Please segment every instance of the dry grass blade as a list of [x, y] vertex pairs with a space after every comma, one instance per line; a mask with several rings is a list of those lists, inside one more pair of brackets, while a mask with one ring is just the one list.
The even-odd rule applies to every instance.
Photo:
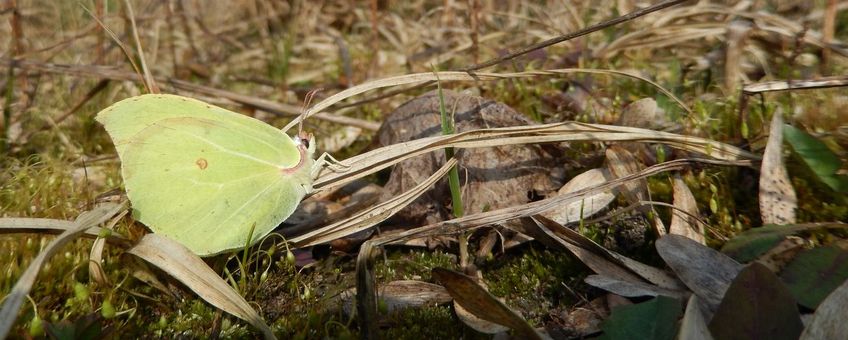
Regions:
[[642, 50], [663, 48], [676, 45], [680, 45], [688, 41], [712, 37], [721, 36], [726, 30], [720, 24], [706, 23], [702, 24], [671, 25], [669, 26], [644, 28], [625, 34], [594, 52], [592, 57], [600, 59], [609, 59], [626, 50]]
[[704, 233], [705, 233], [705, 225], [700, 222], [695, 216], [699, 215], [696, 200], [690, 189], [679, 175], [675, 175], [673, 179], [673, 190], [674, 204], [675, 208], [672, 212], [672, 216], [669, 229], [669, 233], [685, 236], [702, 244], [706, 244]]
[[[260, 98], [241, 94], [225, 90], [192, 83], [171, 77], [153, 79], [157, 83], [170, 85], [177, 89], [213, 97], [227, 99], [246, 107], [254, 108], [280, 115], [290, 115], [295, 116], [300, 114], [302, 109], [297, 106], [278, 103]], [[139, 81], [138, 76], [134, 73], [116, 69], [111, 67], [44, 63], [24, 60], [14, 61], [7, 59], [0, 59], [0, 66], [12, 67], [12, 65], [23, 69], [93, 78], [132, 81]], [[369, 130], [376, 131], [379, 127], [378, 123], [350, 117], [340, 116], [323, 112], [319, 112], [314, 115], [315, 118], [344, 125], [354, 126]]]
[[526, 320], [497, 299], [471, 278], [465, 275], [451, 270], [440, 268], [433, 268], [432, 273], [433, 277], [445, 287], [453, 298], [468, 311], [485, 320], [506, 326], [514, 330], [521, 338], [528, 339], [543, 339], [540, 335], [528, 324]]
[[727, 144], [703, 138], [630, 127], [572, 122], [473, 130], [451, 135], [430, 137], [384, 147], [346, 159], [342, 163], [347, 167], [345, 172], [322, 171], [313, 186], [319, 191], [342, 185], [418, 155], [447, 147], [464, 148], [487, 147], [518, 144], [563, 142], [570, 141], [632, 141], [648, 143], [661, 143], [684, 150], [704, 154], [716, 159], [733, 161], [738, 160], [754, 160], [760, 157], [743, 150]]
[[371, 240], [380, 245], [389, 244], [411, 239], [439, 235], [455, 233], [489, 224], [502, 222], [507, 220], [536, 215], [561, 205], [580, 200], [583, 196], [605, 190], [609, 190], [628, 181], [654, 175], [668, 171], [680, 170], [696, 163], [701, 163], [731, 165], [751, 165], [750, 161], [721, 161], [701, 159], [678, 159], [649, 167], [637, 173], [565, 195], [556, 196], [542, 200], [528, 203], [523, 205], [499, 209], [483, 213], [474, 214], [417, 228], [396, 234], [379, 236]]
[[[603, 257], [609, 261], [637, 275], [646, 281], [650, 282], [660, 287], [675, 290], [681, 291], [685, 289], [682, 283], [665, 271], [661, 269], [653, 267], [631, 259], [603, 247], [574, 230], [563, 226], [539, 216], [534, 217], [556, 235], [565, 241], [579, 246]], [[632, 282], [640, 282], [640, 280]]]
[[743, 55], [746, 45], [748, 39], [752, 30], [752, 25], [749, 21], [736, 20], [729, 23], [727, 27], [725, 53], [725, 58], [724, 87], [725, 93], [736, 93], [744, 77], [742, 67]]
[[813, 79], [803, 79], [793, 80], [769, 81], [745, 85], [743, 88], [743, 92], [748, 95], [759, 93], [775, 91], [781, 91], [799, 89], [810, 89], [848, 86], [848, 76], [844, 75], [839, 76], [825, 77]]
[[211, 305], [246, 321], [260, 330], [266, 339], [275, 339], [274, 334], [261, 317], [245, 300], [201, 259], [185, 247], [180, 244], [165, 237], [155, 234], [147, 234], [133, 247], [128, 252], [146, 261], [162, 270], [184, 284]]
[[437, 181], [445, 175], [451, 168], [457, 164], [457, 158], [452, 158], [425, 181], [388, 201], [376, 205], [360, 212], [343, 220], [305, 234], [289, 238], [289, 241], [299, 247], [305, 247], [328, 242], [369, 228], [381, 222], [395, 214], [417, 198], [427, 190]]
[[373, 264], [373, 257], [376, 252], [374, 247], [377, 243], [372, 240], [364, 242], [360, 249], [356, 261], [356, 294], [357, 314], [360, 324], [361, 337], [364, 339], [376, 339], [379, 337], [378, 332], [378, 319], [376, 287]]
[[346, 89], [325, 99], [308, 109], [304, 115], [298, 117], [284, 127], [283, 132], [297, 125], [300, 121], [316, 114], [345, 99], [376, 89], [418, 83], [434, 81], [469, 81], [492, 80], [535, 77], [544, 76], [555, 76], [575, 73], [598, 74], [628, 77], [648, 83], [673, 100], [688, 113], [692, 112], [683, 102], [672, 93], [656, 83], [640, 75], [623, 71], [600, 69], [588, 69], [567, 68], [560, 69], [507, 73], [475, 73], [471, 74], [466, 72], [441, 72], [419, 73], [385, 78], [372, 81]]
[[151, 93], [159, 93], [159, 89], [155, 82], [148, 66], [139, 36], [134, 13], [132, 6], [129, 0], [124, 0], [124, 5], [127, 11], [127, 15], [130, 20], [130, 25], [133, 37], [136, 44], [136, 50], [143, 74], [144, 78], [144, 83]]
[[759, 186], [759, 206], [763, 224], [795, 224], [796, 218], [797, 198], [784, 164], [782, 155], [783, 127], [782, 110], [777, 110], [773, 115], [769, 131], [769, 135], [761, 166]]
[[524, 48], [520, 50], [501, 57], [496, 58], [477, 65], [473, 65], [465, 69], [468, 71], [486, 68], [528, 53], [532, 51], [544, 48], [558, 43], [576, 38], [593, 32], [625, 22], [645, 15], [654, 12], [685, 2], [685, 0], [666, 0], [648, 7], [642, 8], [620, 16], [582, 29], [578, 31], [543, 41]]
[[27, 295], [31, 289], [43, 265], [49, 259], [65, 245], [76, 238], [90, 228], [98, 225], [108, 220], [126, 207], [122, 204], [107, 203], [96, 206], [92, 210], [84, 212], [78, 216], [73, 225], [53, 240], [38, 255], [27, 268], [5, 299], [0, 310], [0, 338], [6, 338], [17, 317], [18, 312]]
[[[41, 218], [0, 218], [0, 234], [36, 233], [43, 234], [60, 234], [75, 227], [75, 223], [71, 221]], [[96, 226], [85, 230], [82, 236], [90, 238], [96, 238], [103, 234], [104, 229]], [[113, 243], [124, 242], [128, 240], [121, 235], [116, 233], [110, 233], [106, 240]]]
[[[108, 278], [102, 267], [102, 261], [103, 250], [107, 240], [103, 235], [97, 237], [92, 246], [89, 258], [89, 275], [92, 280], [102, 285], [108, 284]], [[124, 210], [113, 218], [103, 231], [107, 235], [111, 234], [115, 226], [122, 218], [128, 214], [129, 210]]]

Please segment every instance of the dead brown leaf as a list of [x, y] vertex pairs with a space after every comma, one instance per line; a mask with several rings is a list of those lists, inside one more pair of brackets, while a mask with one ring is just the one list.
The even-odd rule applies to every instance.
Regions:
[[[605, 208], [615, 199], [615, 195], [611, 191], [602, 191], [585, 196], [579, 201], [571, 202], [541, 214], [561, 224], [576, 223], [595, 214]], [[558, 195], [562, 195], [603, 183], [612, 179], [612, 176], [606, 168], [598, 168], [586, 171], [574, 177], [558, 191]]]
[[435, 279], [443, 284], [455, 301], [476, 316], [488, 321], [503, 325], [512, 329], [522, 337], [526, 339], [543, 339], [538, 332], [528, 324], [526, 320], [489, 293], [486, 289], [482, 287], [472, 278], [458, 272], [441, 268], [434, 268], [431, 273]]

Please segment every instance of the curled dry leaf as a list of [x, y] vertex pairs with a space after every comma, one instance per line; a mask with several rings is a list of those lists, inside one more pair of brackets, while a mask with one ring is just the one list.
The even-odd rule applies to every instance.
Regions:
[[[379, 286], [378, 291], [378, 299], [384, 302], [388, 312], [391, 313], [402, 310], [406, 308], [439, 305], [450, 302], [452, 299], [444, 287], [434, 284], [426, 282], [413, 280], [397, 280]], [[345, 314], [353, 315], [355, 308], [353, 302], [356, 293], [355, 288], [351, 288], [338, 296]]]
[[782, 154], [783, 128], [782, 110], [778, 109], [774, 112], [770, 127], [770, 133], [762, 160], [759, 187], [759, 205], [763, 224], [792, 224], [796, 222], [797, 197], [784, 165]]
[[519, 315], [492, 295], [472, 278], [466, 275], [451, 270], [440, 268], [434, 268], [431, 275], [444, 286], [457, 303], [476, 316], [488, 321], [503, 325], [512, 329], [521, 337], [527, 339], [542, 339], [541, 335]]
[[473, 313], [469, 311], [464, 307], [458, 301], [454, 301], [453, 304], [454, 310], [458, 319], [466, 325], [479, 332], [486, 334], [498, 334], [507, 332], [509, 328], [503, 325], [489, 321], [477, 316]]
[[[343, 220], [348, 217], [370, 208], [377, 204], [384, 190], [380, 186], [363, 180], [351, 183], [327, 195], [316, 195], [304, 201], [295, 212], [298, 216], [307, 218], [301, 220], [296, 226], [283, 228], [281, 232], [288, 238], [315, 230], [320, 225]], [[373, 234], [373, 229], [365, 229], [331, 241], [332, 249], [344, 252], [354, 252], [356, 248]], [[311, 204], [325, 207], [325, 209], [311, 212], [307, 209], [301, 209]]]
[[216, 273], [200, 258], [183, 245], [158, 234], [147, 234], [133, 247], [126, 252], [141, 258], [172, 276], [213, 306], [244, 320], [260, 330], [266, 339], [275, 339], [274, 334], [261, 317], [244, 298], [240, 295]]
[[675, 175], [673, 179], [673, 192], [675, 209], [672, 210], [672, 215], [669, 233], [685, 236], [702, 244], [706, 244], [704, 233], [706, 228], [703, 223], [696, 218], [699, 214], [696, 201], [692, 193], [684, 181], [679, 175]]
[[[593, 193], [585, 196], [581, 200], [568, 203], [554, 209], [545, 212], [542, 215], [563, 225], [578, 222], [595, 214], [606, 207], [614, 200], [615, 196], [610, 189]], [[603, 168], [597, 168], [589, 170], [578, 175], [573, 178], [558, 191], [558, 195], [563, 195], [604, 183], [612, 179], [611, 175], [607, 169]]]
[[[40, 234], [60, 234], [75, 227], [74, 221], [43, 218], [0, 218], [0, 235], [5, 234], [33, 233]], [[117, 232], [108, 232], [103, 228], [97, 226], [93, 226], [83, 231], [82, 237], [94, 239], [108, 233], [106, 238], [109, 242], [114, 244], [129, 245], [129, 241], [124, 236]]]
[[706, 303], [712, 312], [717, 308], [731, 282], [743, 267], [728, 256], [683, 236], [669, 234], [656, 241], [656, 247], [659, 254], [678, 276], [683, 283]]

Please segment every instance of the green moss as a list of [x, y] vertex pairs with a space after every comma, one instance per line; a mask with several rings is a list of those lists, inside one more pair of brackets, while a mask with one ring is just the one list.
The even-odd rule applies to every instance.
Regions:
[[464, 326], [454, 315], [452, 308], [445, 306], [439, 306], [435, 307], [412, 308], [401, 311], [388, 316], [389, 327], [381, 332], [381, 337], [388, 339], [485, 339], [489, 337]]
[[431, 277], [431, 270], [437, 267], [455, 269], [457, 260], [455, 255], [446, 253], [440, 250], [430, 251], [411, 249], [390, 250], [387, 256], [388, 261], [382, 261], [378, 260], [375, 267], [375, 273], [381, 282], [388, 282], [396, 280], [418, 280], [429, 281]]
[[490, 291], [493, 295], [505, 298], [508, 305], [520, 311], [533, 324], [539, 325], [551, 311], [557, 307], [573, 305], [576, 298], [569, 289], [580, 289], [577, 287], [585, 287], [582, 280], [588, 273], [584, 265], [565, 252], [553, 251], [531, 245], [518, 250], [511, 250], [509, 254], [489, 262], [480, 268]]

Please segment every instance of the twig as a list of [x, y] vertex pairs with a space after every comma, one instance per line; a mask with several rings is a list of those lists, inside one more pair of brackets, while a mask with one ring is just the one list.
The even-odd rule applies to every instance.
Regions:
[[839, 76], [836, 76], [802, 80], [792, 80], [770, 81], [745, 85], [742, 92], [746, 95], [751, 95], [764, 92], [783, 91], [787, 90], [823, 88], [848, 86], [848, 75], [843, 75]]
[[[616, 25], [684, 2], [690, 0], [667, 0], [659, 4], [635, 11], [625, 15], [593, 25], [584, 29], [544, 41], [530, 46], [513, 53], [478, 64], [468, 66], [457, 70], [471, 73], [477, 70], [498, 64], [533, 51], [566, 41]], [[371, 102], [390, 97], [398, 94], [432, 85], [434, 81], [429, 81], [419, 85], [399, 90], [396, 90], [348, 104], [338, 107], [349, 107]]]
[[[297, 116], [301, 113], [301, 109], [296, 106], [278, 103], [255, 97], [224, 90], [191, 83], [171, 77], [155, 78], [155, 82], [169, 84], [176, 88], [189, 92], [228, 99], [243, 106], [257, 109], [278, 115]], [[18, 67], [30, 70], [86, 77], [127, 81], [138, 81], [138, 74], [107, 67], [43, 63], [28, 61], [15, 61], [7, 59], [0, 59], [0, 67]], [[379, 129], [380, 124], [373, 122], [355, 118], [330, 114], [325, 112], [320, 112], [311, 116], [319, 119], [344, 125], [354, 126], [373, 131]]]
[[138, 33], [133, 10], [129, 0], [123, 0], [131, 23], [131, 29], [136, 45], [138, 57], [140, 61], [141, 67], [147, 88], [152, 93], [160, 93], [159, 89], [154, 80], [152, 75], [149, 70]]
[[471, 72], [499, 64], [506, 61], [531, 52], [540, 49], [562, 42], [569, 40], [613, 26], [681, 3], [685, 2], [690, 0], [667, 0], [655, 5], [642, 9], [637, 10], [625, 15], [606, 21], [591, 26], [578, 31], [540, 42], [524, 48], [518, 51], [478, 64], [461, 69], [461, 71]]
[[837, 10], [836, 6], [837, 0], [828, 0], [824, 16], [824, 21], [822, 29], [822, 39], [826, 46], [822, 50], [822, 62], [821, 64], [822, 70], [826, 70], [831, 58], [832, 43], [834, 38], [835, 26], [835, 21]]

